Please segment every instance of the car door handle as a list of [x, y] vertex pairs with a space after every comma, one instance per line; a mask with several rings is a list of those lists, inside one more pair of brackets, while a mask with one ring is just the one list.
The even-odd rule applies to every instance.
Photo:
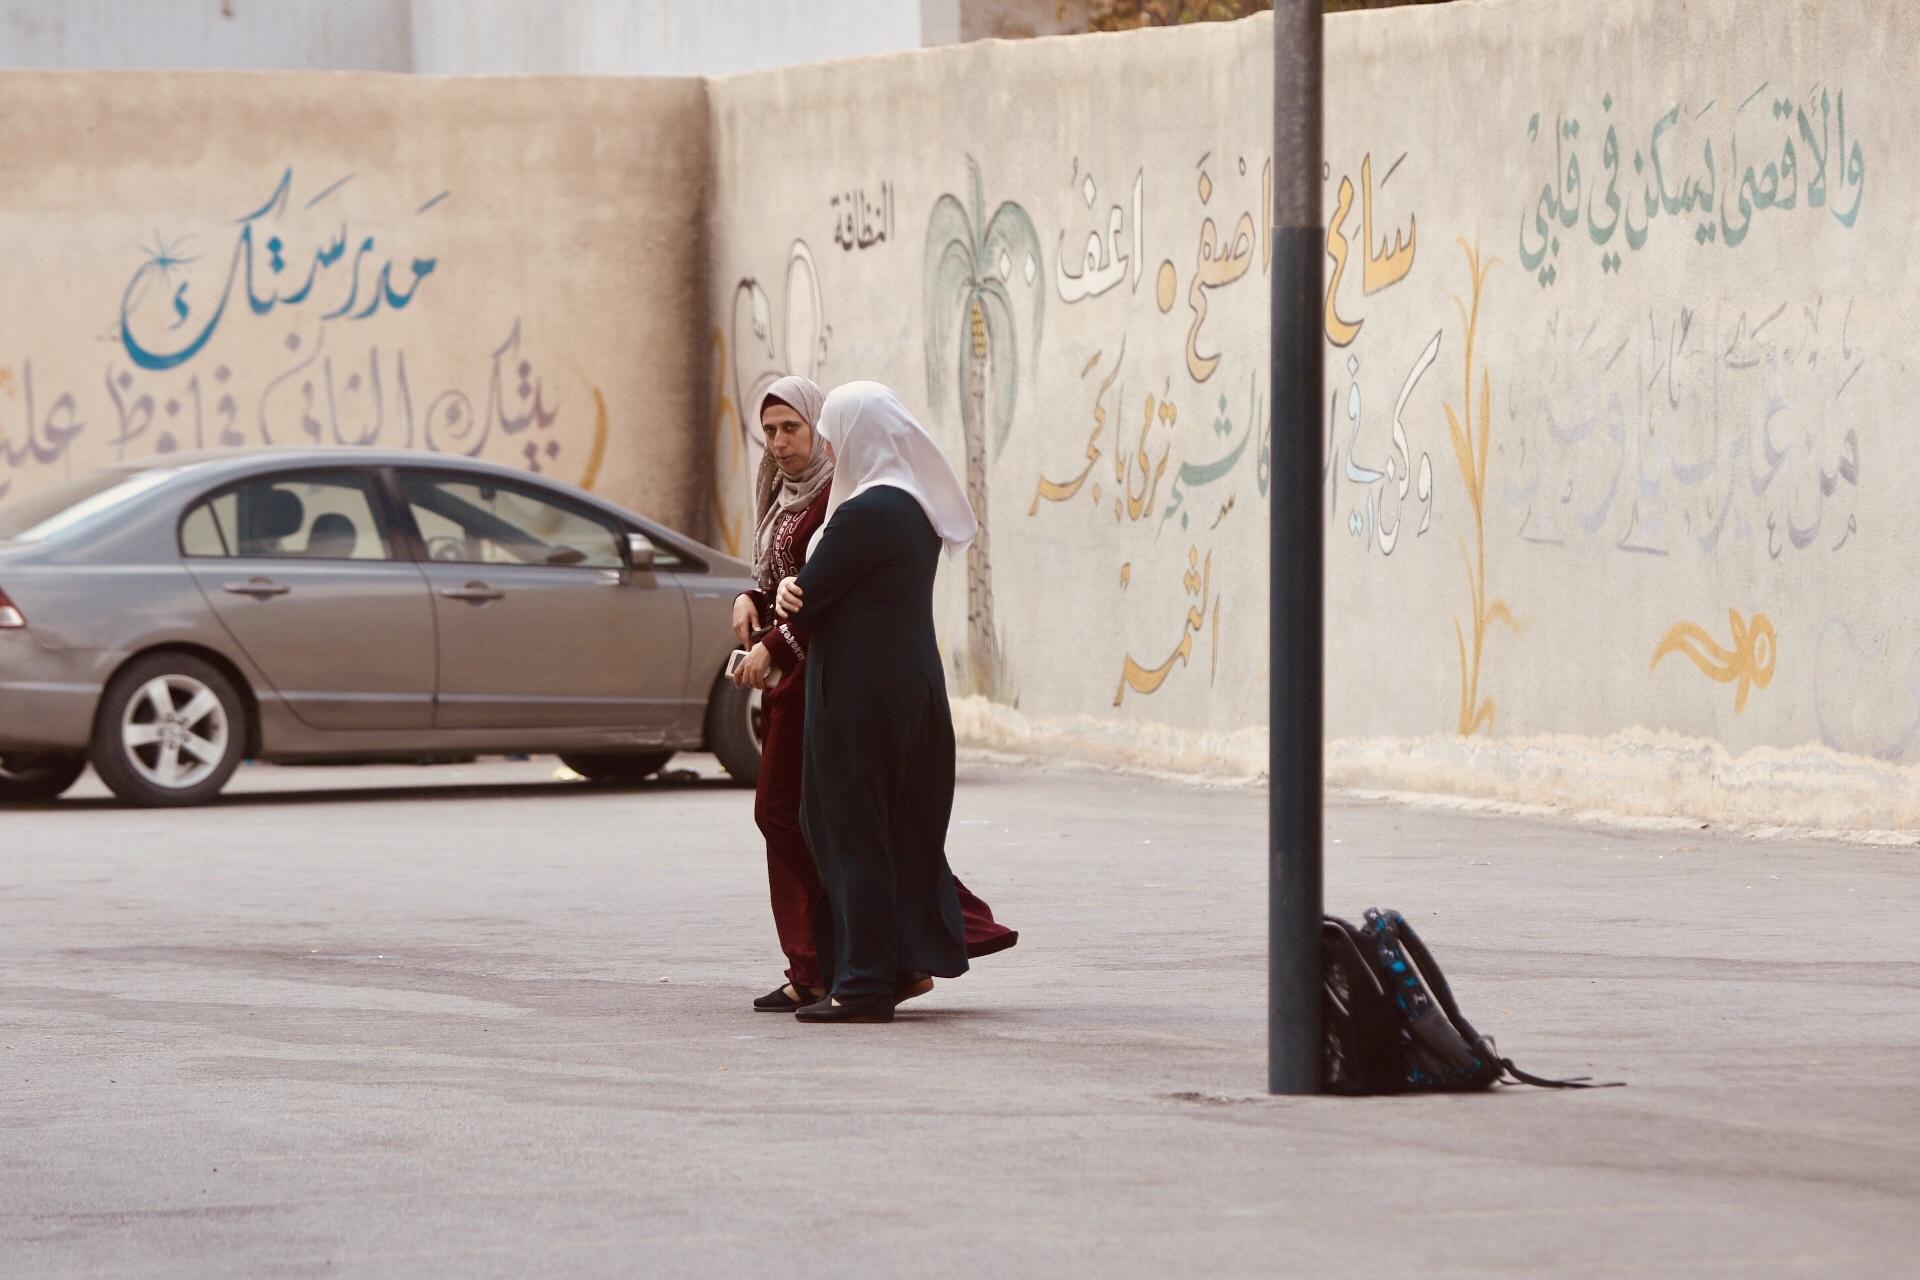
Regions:
[[463, 587], [442, 589], [439, 594], [444, 598], [482, 603], [503, 598], [505, 591], [494, 588], [483, 582], [475, 581], [467, 584]]
[[243, 582], [224, 583], [223, 590], [228, 593], [251, 596], [262, 599], [272, 596], [284, 595], [290, 592], [290, 587], [267, 578], [262, 577]]

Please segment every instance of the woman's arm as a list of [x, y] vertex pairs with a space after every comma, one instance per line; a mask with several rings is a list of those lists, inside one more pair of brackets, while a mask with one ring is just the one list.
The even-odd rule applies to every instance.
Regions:
[[825, 526], [818, 545], [797, 577], [796, 583], [803, 597], [803, 608], [785, 619], [789, 624], [812, 625], [850, 589], [886, 559], [889, 543], [884, 515], [857, 498], [839, 508]]
[[807, 628], [796, 621], [769, 614], [770, 624], [753, 630], [750, 642], [766, 645], [776, 662], [790, 669], [805, 658], [809, 639]]
[[736, 596], [733, 607], [731, 621], [736, 639], [743, 648], [749, 645], [758, 633], [764, 630], [764, 621], [771, 613], [772, 601], [767, 593], [754, 589]]

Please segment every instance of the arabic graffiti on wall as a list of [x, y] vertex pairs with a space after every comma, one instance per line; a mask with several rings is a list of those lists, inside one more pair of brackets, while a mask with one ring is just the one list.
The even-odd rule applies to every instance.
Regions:
[[[1556, 115], [1550, 125], [1538, 111], [1528, 121], [1526, 137], [1544, 161], [1543, 131], [1551, 136], [1552, 166], [1537, 195], [1529, 194], [1519, 227], [1520, 261], [1544, 289], [1555, 284], [1563, 254], [1582, 240], [1598, 251], [1602, 273], [1620, 274], [1628, 255], [1643, 250], [1662, 219], [1688, 224], [1695, 244], [1740, 248], [1763, 213], [1826, 210], [1843, 229], [1855, 227], [1865, 194], [1866, 161], [1857, 133], [1849, 145], [1845, 93], [1817, 83], [1803, 98], [1776, 95], [1765, 81], [1736, 105], [1716, 99], [1696, 108], [1675, 104], [1632, 131], [1631, 175], [1626, 174], [1613, 94], [1604, 94], [1600, 106], [1605, 129], [1597, 168], [1583, 169], [1583, 125], [1578, 116]], [[1748, 165], [1741, 167], [1742, 132], [1748, 137]]]
[[1737, 609], [1729, 611], [1730, 645], [1723, 648], [1706, 628], [1693, 622], [1679, 622], [1670, 627], [1655, 648], [1648, 670], [1656, 670], [1664, 658], [1674, 654], [1684, 656], [1712, 681], [1735, 685], [1734, 713], [1743, 712], [1753, 688], [1765, 688], [1772, 680], [1778, 652], [1778, 641], [1772, 621], [1765, 614], [1755, 613], [1749, 621]]
[[1558, 546], [1591, 541], [1643, 556], [1708, 555], [1727, 547], [1764, 546], [1767, 557], [1840, 552], [1861, 532], [1856, 506], [1864, 466], [1859, 417], [1851, 410], [1873, 358], [1857, 344], [1853, 300], [1816, 294], [1755, 309], [1719, 300], [1673, 302], [1639, 317], [1616, 318], [1606, 309], [1559, 308], [1548, 316], [1539, 334], [1540, 378], [1519, 393], [1520, 452], [1513, 478], [1502, 492], [1518, 536], [1527, 543]]
[[[592, 486], [606, 457], [608, 422], [604, 395], [587, 381], [563, 395], [554, 391], [519, 318], [507, 318], [490, 342], [457, 358], [462, 371], [449, 378], [442, 343], [431, 352], [391, 327], [364, 330], [357, 322], [413, 308], [440, 261], [436, 253], [388, 256], [379, 249], [391, 232], [358, 230], [338, 209], [353, 174], [304, 197], [291, 166], [282, 171], [269, 196], [213, 234], [152, 235], [120, 294], [112, 329], [115, 353], [89, 374], [75, 374], [69, 361], [50, 374], [30, 350], [0, 368], [0, 502], [18, 486], [148, 454], [259, 445], [387, 446], [489, 456]], [[426, 240], [433, 212], [449, 198], [444, 191], [419, 204], [401, 239]], [[557, 429], [563, 411], [580, 426], [573, 433]]]
[[[1073, 366], [1081, 391], [1057, 449], [1046, 449], [1027, 504], [1030, 519], [1047, 510], [1078, 510], [1119, 533], [1139, 527], [1150, 544], [1117, 543], [1121, 615], [1145, 579], [1143, 564], [1169, 555], [1160, 537], [1177, 523], [1182, 554], [1168, 570], [1188, 590], [1171, 655], [1122, 656], [1115, 706], [1158, 694], [1173, 682], [1220, 609], [1216, 570], [1245, 540], [1229, 523], [1236, 510], [1267, 500], [1273, 480], [1264, 352], [1215, 335], [1220, 304], [1240, 282], [1271, 271], [1271, 162], [1206, 151], [1183, 180], [1192, 266], [1184, 270], [1151, 247], [1163, 232], [1146, 219], [1144, 195], [1156, 178], [1142, 167], [1114, 200], [1100, 202], [1098, 176], [1074, 162], [1072, 193], [1092, 224], [1067, 223], [1056, 239], [1055, 293], [1074, 309], [1072, 334], [1105, 328], [1115, 338], [1083, 350]], [[1329, 351], [1341, 357], [1347, 376], [1332, 396], [1322, 477], [1329, 486], [1328, 517], [1366, 551], [1388, 555], [1434, 528], [1435, 478], [1431, 449], [1443, 429], [1435, 390], [1422, 381], [1442, 350], [1438, 331], [1407, 351], [1403, 328], [1379, 339], [1380, 352], [1405, 351], [1396, 370], [1385, 354], [1367, 356], [1395, 374], [1387, 388], [1394, 412], [1367, 416], [1358, 323], [1328, 333]], [[1372, 305], [1412, 273], [1417, 255], [1417, 221], [1407, 197], [1406, 152], [1377, 181], [1372, 153], [1364, 153], [1353, 175], [1341, 177], [1327, 227], [1329, 321], [1345, 308]], [[1208, 386], [1238, 359], [1243, 390]], [[1220, 635], [1210, 637], [1209, 684], [1217, 670]], [[1160, 316], [1178, 324], [1177, 337], [1158, 328]], [[1350, 238], [1362, 249], [1346, 272]], [[1154, 282], [1135, 305], [1140, 280]], [[1389, 227], [1389, 206], [1404, 220]]]
[[[1417, 218], [1409, 212], [1404, 236], [1395, 228], [1390, 234], [1382, 228], [1376, 241], [1375, 200], [1371, 152], [1363, 155], [1360, 166], [1361, 243], [1360, 282], [1362, 296], [1372, 296], [1404, 280], [1413, 267], [1417, 251]], [[1334, 211], [1327, 225], [1326, 250], [1329, 259], [1323, 325], [1328, 341], [1336, 347], [1348, 347], [1360, 333], [1365, 319], [1345, 319], [1340, 301], [1343, 283], [1351, 295], [1350, 259], [1353, 251], [1347, 226], [1355, 200], [1355, 185], [1350, 175], [1342, 175], [1338, 185]], [[1405, 152], [1388, 167], [1379, 184], [1383, 190], [1408, 157]], [[1330, 167], [1322, 171], [1330, 177]]]
[[[1104, 295], [1131, 276], [1133, 290], [1137, 291], [1145, 263], [1143, 213], [1145, 178], [1144, 169], [1137, 172], [1131, 188], [1130, 211], [1117, 203], [1108, 208], [1105, 229], [1088, 232], [1083, 252], [1076, 262], [1066, 246], [1068, 231], [1062, 228], [1056, 246], [1055, 287], [1062, 302], [1072, 304]], [[1075, 187], [1091, 212], [1099, 191], [1093, 173], [1081, 174], [1077, 158], [1074, 165]], [[1123, 239], [1123, 230], [1131, 227], [1130, 251]]]
[[[1078, 465], [1057, 481], [1045, 463], [1036, 477], [1027, 515], [1037, 518], [1047, 504], [1060, 510], [1084, 496], [1091, 520], [1117, 534], [1118, 624], [1125, 635], [1140, 634], [1143, 658], [1128, 644], [1120, 657], [1113, 707], [1158, 695], [1189, 665], [1198, 639], [1207, 638], [1206, 687], [1219, 675], [1221, 601], [1215, 559], [1232, 554], [1222, 528], [1240, 505], [1266, 497], [1270, 486], [1270, 427], [1265, 408], [1266, 363], [1257, 359], [1235, 367], [1234, 382], [1245, 376], [1245, 392], [1205, 387], [1244, 345], [1222, 345], [1216, 316], [1237, 285], [1271, 269], [1271, 164], [1207, 150], [1184, 176], [1164, 188], [1177, 192], [1187, 214], [1160, 233], [1147, 222], [1145, 197], [1154, 179], [1143, 166], [1101, 212], [1095, 175], [1073, 164], [1073, 192], [1092, 217], [1092, 227], [1066, 226], [1056, 239], [1056, 293], [1070, 305], [1110, 298], [1104, 309], [1074, 316], [1080, 330], [1115, 332], [1115, 341], [1095, 346], [1077, 367], [1085, 405], [1084, 425], [1073, 429]], [[1155, 253], [1147, 246], [1158, 235], [1190, 236], [1192, 266], [1184, 274], [1174, 261], [1186, 252]], [[1158, 616], [1169, 598], [1179, 602], [1172, 640], [1162, 641]], [[1160, 582], [1178, 582], [1180, 596], [1163, 595]], [[1141, 562], [1168, 562], [1151, 579]], [[1179, 542], [1161, 539], [1178, 522]]]
[[894, 190], [892, 181], [884, 181], [877, 186], [878, 197], [870, 201], [864, 187], [834, 194], [828, 203], [834, 222], [834, 242], [844, 251], [865, 250], [895, 238], [894, 203]]
[[1920, 759], [1920, 632], [1910, 625], [1873, 625], [1840, 616], [1829, 616], [1819, 627], [1811, 656], [1814, 710], [1820, 741], [1835, 750], [1897, 761]]
[[[230, 312], [238, 318], [242, 304], [253, 318], [266, 318], [279, 309], [311, 308], [319, 321], [368, 319], [383, 308], [404, 310], [439, 263], [436, 257], [411, 256], [403, 269], [406, 279], [396, 284], [393, 260], [380, 260], [376, 234], [354, 235], [324, 214], [303, 218], [354, 180], [352, 174], [337, 180], [306, 201], [290, 218], [294, 170], [287, 168], [266, 202], [235, 220], [231, 245], [209, 256], [191, 252], [197, 236], [170, 241], [157, 237], [126, 286], [119, 309], [119, 337], [129, 360], [138, 368], [155, 371], [170, 369], [193, 359], [211, 342]], [[444, 203], [449, 193], [443, 192], [418, 206], [422, 216]], [[204, 261], [217, 283], [208, 289], [208, 272], [193, 270]], [[318, 228], [336, 226], [330, 234]]]
[[597, 388], [585, 389], [592, 406], [590, 435], [576, 462], [559, 432], [560, 405], [548, 403], [544, 377], [526, 353], [518, 319], [486, 356], [479, 386], [422, 386], [411, 372], [408, 351], [372, 346], [335, 357], [322, 338], [309, 350], [298, 332], [285, 335], [283, 360], [249, 372], [222, 362], [205, 369], [152, 372], [112, 359], [93, 388], [77, 384], [48, 388], [36, 376], [31, 356], [20, 362], [19, 395], [0, 402], [0, 501], [9, 496], [18, 475], [37, 468], [71, 473], [73, 452], [84, 439], [93, 464], [187, 450], [282, 445], [415, 448], [468, 456], [491, 455], [592, 488], [605, 457], [608, 427], [604, 398]]

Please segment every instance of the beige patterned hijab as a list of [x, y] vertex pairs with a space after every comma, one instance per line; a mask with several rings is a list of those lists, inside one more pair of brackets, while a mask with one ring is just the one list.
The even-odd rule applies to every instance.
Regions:
[[812, 456], [802, 474], [790, 477], [782, 470], [770, 452], [763, 453], [756, 481], [756, 505], [755, 578], [762, 590], [772, 590], [777, 584], [773, 577], [772, 556], [776, 530], [783, 516], [806, 509], [830, 483], [834, 467], [817, 431], [826, 394], [810, 378], [790, 374], [771, 383], [755, 409], [754, 420], [756, 429], [768, 402], [782, 402], [801, 416], [815, 432]]

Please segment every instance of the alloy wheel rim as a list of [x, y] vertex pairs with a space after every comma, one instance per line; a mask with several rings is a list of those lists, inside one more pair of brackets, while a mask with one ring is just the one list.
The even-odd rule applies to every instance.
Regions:
[[750, 691], [745, 710], [748, 732], [756, 750], [763, 750], [765, 718], [763, 691], [757, 688]]
[[169, 791], [192, 788], [212, 776], [226, 756], [232, 734], [224, 705], [208, 686], [188, 675], [170, 674], [149, 681], [129, 700], [122, 720], [121, 735], [125, 756], [143, 781]]

